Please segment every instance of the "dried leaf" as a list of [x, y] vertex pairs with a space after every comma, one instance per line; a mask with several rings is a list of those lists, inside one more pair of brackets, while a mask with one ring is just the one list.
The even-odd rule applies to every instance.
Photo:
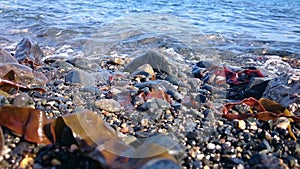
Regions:
[[45, 114], [41, 111], [27, 107], [3, 106], [5, 107], [0, 107], [0, 125], [8, 128], [17, 134], [23, 136], [25, 140], [36, 143], [40, 143], [49, 144], [50, 142], [49, 140], [44, 133], [43, 129], [44, 125], [45, 124], [50, 122], [47, 118], [46, 120]]

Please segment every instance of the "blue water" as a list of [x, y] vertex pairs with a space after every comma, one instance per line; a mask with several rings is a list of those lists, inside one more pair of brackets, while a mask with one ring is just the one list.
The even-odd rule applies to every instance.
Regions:
[[91, 0], [87, 1], [81, 0], [42, 0], [38, 1], [32, 0], [7, 0], [0, 2], [0, 44], [18, 42], [25, 36], [31, 37], [39, 42], [43, 46], [51, 46], [57, 48], [67, 44], [72, 46], [76, 50], [85, 50], [94, 46], [101, 47], [95, 51], [105, 54], [113, 52], [129, 54], [136, 51], [156, 47], [174, 47], [180, 50], [188, 49], [199, 55], [213, 49], [226, 53], [233, 53], [237, 54], [246, 53], [277, 53], [294, 57], [299, 57], [300, 53], [300, 0], [189, 0], [149, 0], [145, 1], [139, 0]]

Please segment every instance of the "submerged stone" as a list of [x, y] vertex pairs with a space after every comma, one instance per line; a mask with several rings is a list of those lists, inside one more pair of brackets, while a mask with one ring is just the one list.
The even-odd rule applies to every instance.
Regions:
[[150, 64], [153, 68], [154, 69], [165, 72], [170, 75], [172, 75], [177, 76], [178, 72], [177, 67], [176, 68], [169, 59], [164, 55], [155, 51], [152, 50], [142, 55], [137, 57], [130, 62], [130, 63], [125, 66], [124, 71], [133, 72], [140, 66], [146, 64]]

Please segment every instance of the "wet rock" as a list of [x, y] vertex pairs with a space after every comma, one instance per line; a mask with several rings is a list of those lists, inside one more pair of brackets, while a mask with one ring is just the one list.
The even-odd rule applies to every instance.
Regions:
[[171, 105], [167, 101], [159, 99], [153, 99], [155, 100], [148, 101], [140, 106], [139, 106], [138, 110], [145, 112], [144, 114], [142, 113], [141, 115], [149, 116], [151, 120], [157, 120], [161, 117], [164, 110], [167, 110], [171, 108]]
[[38, 44], [33, 40], [28, 38], [24, 38], [21, 42], [18, 43], [16, 49], [15, 58], [16, 58], [18, 62], [22, 62], [28, 60], [26, 61], [31, 61], [37, 64], [41, 64], [41, 60], [44, 56], [44, 55]]
[[54, 62], [51, 64], [51, 66], [56, 68], [63, 69], [65, 71], [69, 71], [74, 69], [74, 66], [71, 64], [65, 61], [58, 60]]
[[258, 154], [258, 153], [252, 156], [249, 161], [249, 164], [251, 168], [274, 168], [279, 169], [284, 168], [280, 165], [280, 161], [277, 157], [270, 155], [262, 154]]
[[13, 63], [18, 63], [16, 59], [7, 51], [1, 48], [0, 49], [0, 64]]
[[33, 106], [34, 104], [34, 102], [32, 98], [26, 93], [20, 93], [20, 94], [16, 96], [13, 102], [13, 105], [16, 106], [22, 107]]
[[165, 80], [153, 80], [151, 81], [143, 82], [135, 84], [135, 88], [136, 87], [140, 89], [147, 87], [157, 90], [159, 90], [163, 89], [165, 91], [170, 90], [168, 89], [172, 90], [176, 90], [174, 86], [169, 82]]
[[122, 108], [120, 104], [116, 101], [112, 99], [102, 99], [95, 102], [96, 107], [98, 107], [100, 109], [110, 112], [117, 112], [121, 110]]
[[77, 69], [70, 71], [67, 75], [66, 73], [65, 80], [67, 82], [74, 83], [78, 83], [83, 85], [84, 86], [95, 86], [95, 78], [89, 73], [82, 70]]
[[299, 93], [300, 79], [300, 71], [296, 69], [295, 69], [294, 73], [288, 73], [273, 79], [269, 82], [263, 94], [263, 97], [268, 98], [279, 103], [285, 107], [286, 107], [292, 112], [296, 115], [300, 115], [300, 97]]
[[108, 71], [104, 70], [100, 69], [100, 70], [97, 71], [99, 72], [93, 73], [93, 75], [95, 78], [98, 84], [107, 84], [109, 80], [109, 76], [110, 77], [113, 75]]
[[4, 95], [3, 97], [0, 93], [0, 106], [4, 106], [6, 104], [7, 100], [7, 99]]
[[169, 169], [181, 169], [181, 167], [179, 166], [174, 162], [170, 160], [161, 158], [155, 158], [149, 161], [144, 165], [143, 165], [141, 169], [162, 169], [160, 168]]
[[253, 98], [257, 99], [261, 98], [268, 84], [271, 79], [272, 78], [264, 77], [252, 77], [250, 81], [245, 90], [243, 96], [240, 97], [242, 98], [255, 97]]
[[94, 62], [85, 58], [80, 57], [76, 57], [78, 58], [74, 58], [67, 61], [76, 67], [84, 70], [89, 70], [96, 71], [101, 68], [100, 67], [100, 66]]
[[178, 71], [177, 69], [167, 57], [167, 56], [164, 55], [155, 51], [150, 51], [138, 57], [137, 57], [130, 62], [130, 63], [125, 66], [124, 71], [133, 72], [140, 66], [144, 64], [150, 64], [153, 68], [167, 73], [167, 74], [177, 76]]
[[143, 75], [149, 78], [150, 80], [153, 77], [155, 77], [155, 73], [151, 65], [149, 64], [146, 64], [142, 65], [136, 69], [132, 74], [131, 72], [131, 77], [134, 77], [138, 75]]

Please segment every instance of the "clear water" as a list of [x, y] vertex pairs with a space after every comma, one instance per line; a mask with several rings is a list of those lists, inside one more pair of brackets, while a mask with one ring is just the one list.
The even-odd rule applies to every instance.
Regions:
[[269, 53], [280, 54], [300, 58], [300, 1], [296, 0], [184, 0], [180, 1], [174, 0], [91, 0], [87, 1], [81, 0], [42, 0], [38, 1], [32, 0], [8, 0], [0, 2], [0, 43], [5, 44], [19, 41], [25, 36], [31, 37], [39, 42], [43, 46], [51, 46], [57, 48], [67, 44], [78, 50], [87, 51], [88, 55], [103, 55], [115, 52], [128, 54], [154, 47], [171, 47], [187, 55], [192, 51], [196, 55], [228, 55], [252, 53]]

